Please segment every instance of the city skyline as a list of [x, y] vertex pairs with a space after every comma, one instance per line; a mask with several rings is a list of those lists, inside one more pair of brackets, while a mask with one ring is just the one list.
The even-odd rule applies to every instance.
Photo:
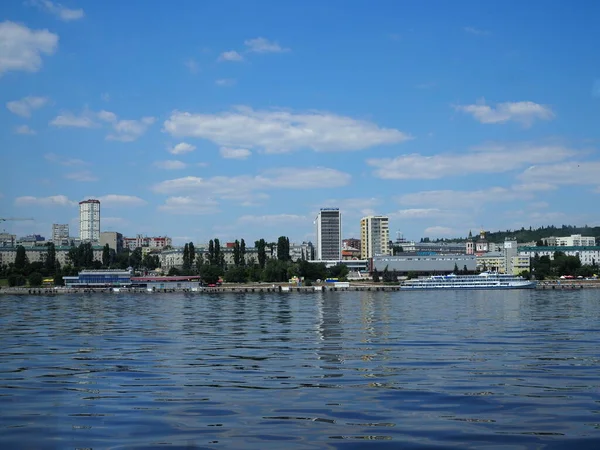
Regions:
[[339, 208], [344, 217], [343, 238], [360, 237], [360, 218], [372, 215], [388, 216], [390, 240], [400, 231], [409, 239], [466, 237], [470, 230], [508, 229], [555, 224], [600, 225], [600, 216], [591, 206], [600, 201], [600, 131], [597, 126], [600, 109], [600, 64], [593, 56], [600, 34], [593, 20], [600, 6], [588, 1], [578, 9], [565, 2], [483, 4], [467, 1], [454, 4], [350, 1], [242, 4], [224, 1], [213, 5], [184, 0], [175, 8], [162, 8], [158, 2], [142, 9], [129, 2], [24, 1], [0, 4], [0, 131], [7, 168], [0, 182], [0, 217], [34, 217], [34, 222], [2, 222], [0, 229], [21, 236], [33, 234], [51, 235], [52, 224], [68, 224], [73, 236], [79, 225], [78, 203], [91, 197], [102, 202], [102, 231], [173, 237], [173, 243], [268, 239], [285, 235], [295, 242], [316, 241], [313, 221], [321, 208]]

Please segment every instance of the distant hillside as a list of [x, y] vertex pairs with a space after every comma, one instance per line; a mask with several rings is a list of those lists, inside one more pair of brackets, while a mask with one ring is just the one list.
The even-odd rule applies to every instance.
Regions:
[[[542, 227], [534, 229], [530, 227], [529, 229], [522, 228], [518, 230], [495, 231], [495, 232], [486, 231], [486, 239], [490, 242], [499, 243], [504, 242], [506, 237], [516, 238], [518, 242], [526, 242], [542, 240], [551, 236], [560, 237], [569, 236], [573, 234], [579, 234], [583, 236], [592, 236], [596, 238], [597, 243], [600, 243], [600, 226], [596, 227], [564, 225], [558, 227], [551, 225], [552, 226]], [[454, 242], [459, 241], [464, 241], [464, 238], [455, 238], [453, 239], [441, 239], [436, 241]], [[473, 238], [477, 239], [479, 232], [473, 229]]]

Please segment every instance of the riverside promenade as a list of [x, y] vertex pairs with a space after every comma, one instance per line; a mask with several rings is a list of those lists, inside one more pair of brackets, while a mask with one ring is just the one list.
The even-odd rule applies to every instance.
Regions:
[[[1, 287], [0, 295], [56, 295], [90, 293], [115, 294], [121, 293], [142, 294], [151, 295], [155, 293], [178, 293], [187, 292], [195, 294], [210, 293], [297, 293], [306, 294], [316, 292], [339, 291], [353, 291], [390, 292], [402, 290], [400, 285], [391, 285], [376, 283], [357, 283], [342, 287], [324, 284], [311, 286], [298, 286], [286, 284], [227, 284], [215, 287], [202, 287], [190, 289], [178, 288], [153, 289], [120, 287], [116, 290], [110, 287], [100, 288], [32, 287]], [[574, 280], [562, 281], [553, 280], [538, 282], [536, 290], [565, 290], [600, 289], [600, 280]]]

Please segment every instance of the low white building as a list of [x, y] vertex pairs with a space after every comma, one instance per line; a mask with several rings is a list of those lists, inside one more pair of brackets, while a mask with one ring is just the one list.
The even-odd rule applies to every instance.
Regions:
[[595, 238], [591, 237], [583, 236], [579, 234], [577, 234], [564, 237], [551, 237], [543, 239], [543, 240], [547, 246], [562, 246], [573, 247], [582, 246], [587, 247], [596, 245]]
[[519, 255], [526, 255], [534, 259], [535, 255], [542, 256], [549, 256], [553, 261], [555, 252], [561, 252], [568, 256], [578, 256], [582, 265], [589, 265], [600, 264], [600, 246], [547, 246], [539, 247], [519, 247]]
[[[43, 262], [46, 260], [47, 250], [47, 246], [38, 246], [34, 247], [25, 247], [26, 255], [29, 262]], [[8, 266], [10, 264], [15, 262], [17, 249], [16, 247], [0, 247], [0, 266], [4, 265]], [[62, 267], [71, 263], [68, 257], [68, 253], [73, 247], [63, 246], [65, 247], [55, 247], [56, 257]], [[102, 256], [103, 248], [100, 246], [93, 246], [93, 257], [95, 261], [102, 261]]]

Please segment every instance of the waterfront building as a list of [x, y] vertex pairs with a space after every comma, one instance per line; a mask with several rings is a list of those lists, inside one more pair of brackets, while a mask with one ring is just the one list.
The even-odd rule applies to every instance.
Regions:
[[412, 250], [406, 250], [420, 253], [460, 254], [466, 254], [466, 242], [447, 242], [441, 241], [439, 242], [418, 242], [413, 244]]
[[103, 287], [123, 287], [131, 285], [131, 271], [115, 270], [109, 270], [83, 270], [76, 276], [64, 276], [63, 279], [66, 287], [94, 287], [98, 288]]
[[158, 236], [152, 237], [144, 236], [141, 234], [139, 234], [134, 237], [127, 237], [123, 238], [123, 247], [129, 249], [131, 252], [137, 248], [142, 248], [147, 247], [151, 249], [155, 249], [159, 250], [173, 246], [172, 245], [172, 239], [167, 236]]
[[100, 200], [90, 199], [84, 201], [79, 202], [80, 217], [80, 238], [81, 242], [100, 242]]
[[321, 208], [315, 220], [316, 228], [317, 247], [316, 252], [316, 258], [318, 261], [329, 260], [341, 261], [341, 248], [342, 220], [339, 208]]
[[485, 236], [485, 231], [481, 229], [480, 234], [478, 239], [475, 243], [475, 253], [479, 255], [484, 253], [490, 251], [489, 244]]
[[120, 253], [123, 249], [123, 235], [120, 233], [112, 231], [106, 232], [100, 232], [100, 245], [103, 247], [108, 244], [109, 248], [113, 250], [117, 253]]
[[56, 247], [57, 246], [69, 245], [69, 224], [52, 224], [52, 241]]
[[43, 236], [39, 235], [28, 235], [17, 239], [15, 245], [20, 246], [26, 247], [45, 246], [47, 242]]
[[310, 241], [308, 242], [305, 241], [300, 244], [294, 243], [290, 244], [290, 257], [291, 261], [295, 261], [302, 260], [310, 261], [314, 259], [314, 253], [315, 253], [313, 244]]
[[596, 265], [600, 264], [600, 246], [545, 246], [539, 247], [536, 246], [532, 247], [519, 247], [518, 251], [519, 255], [526, 256], [533, 258], [536, 256], [549, 256], [553, 261], [555, 252], [561, 252], [568, 256], [575, 256], [579, 258], [582, 265]]
[[356, 238], [350, 238], [342, 240], [342, 250], [353, 249], [358, 250], [360, 253], [361, 249], [361, 240]]
[[477, 263], [475, 255], [458, 254], [434, 255], [423, 255], [415, 253], [401, 253], [403, 254], [392, 256], [376, 256], [370, 259], [370, 264], [369, 271], [372, 272], [376, 270], [381, 273], [387, 267], [387, 271], [395, 271], [404, 275], [410, 272], [417, 274], [428, 274], [435, 273], [440, 274], [453, 272], [457, 266], [458, 270], [462, 270], [466, 267], [467, 271], [474, 272], [477, 268]]
[[367, 259], [376, 256], [388, 255], [390, 253], [389, 248], [389, 221], [388, 217], [382, 216], [368, 216], [362, 218], [360, 223], [361, 231], [361, 259]]
[[3, 233], [0, 233], [0, 247], [14, 247], [16, 244], [16, 235], [5, 232], [1, 232]]
[[[25, 247], [26, 255], [30, 263], [35, 262], [44, 262], [47, 254], [47, 248], [44, 244], [39, 246]], [[0, 247], [0, 266], [7, 265], [15, 262], [17, 246], [11, 247]], [[74, 247], [64, 246], [56, 246], [55, 249], [57, 261], [63, 266], [71, 263], [68, 257], [68, 253]], [[102, 246], [97, 245], [92, 247], [94, 261], [102, 262]]]
[[573, 247], [596, 246], [595, 237], [588, 237], [578, 234], [565, 237], [550, 237], [543, 239], [545, 246], [564, 246]]

